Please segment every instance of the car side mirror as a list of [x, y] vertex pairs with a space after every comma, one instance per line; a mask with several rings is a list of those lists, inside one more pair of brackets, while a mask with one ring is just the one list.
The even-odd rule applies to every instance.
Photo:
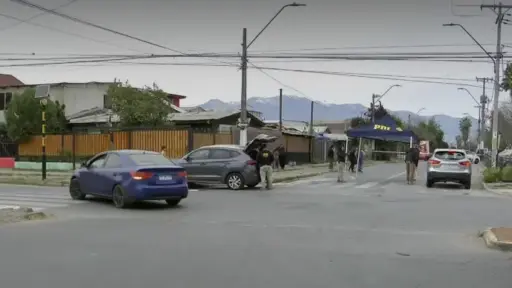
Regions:
[[185, 157], [185, 161], [190, 162], [191, 161], [191, 157], [190, 156], [186, 156], [188, 157]]
[[87, 168], [87, 163], [86, 162], [82, 162], [81, 164], [81, 168]]

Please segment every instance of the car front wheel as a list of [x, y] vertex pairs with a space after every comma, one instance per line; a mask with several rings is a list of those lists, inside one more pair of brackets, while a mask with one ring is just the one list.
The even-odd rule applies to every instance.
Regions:
[[70, 195], [73, 200], [83, 200], [86, 198], [86, 194], [82, 192], [79, 181], [79, 180], [75, 178], [71, 180], [69, 187], [69, 191]]
[[243, 188], [245, 184], [244, 181], [244, 179], [242, 175], [238, 173], [230, 173], [226, 178], [226, 183], [229, 189], [234, 190], [239, 190]]

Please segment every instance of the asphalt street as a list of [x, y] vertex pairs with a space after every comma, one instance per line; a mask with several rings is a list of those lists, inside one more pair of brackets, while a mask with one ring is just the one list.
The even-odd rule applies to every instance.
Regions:
[[423, 166], [416, 185], [405, 185], [404, 164], [382, 164], [367, 168], [356, 179], [347, 175], [348, 183], [338, 184], [333, 174], [278, 185], [271, 191], [252, 189], [241, 191], [231, 191], [223, 189], [202, 189], [190, 192], [190, 197], [178, 208], [168, 208], [162, 203], [143, 203], [129, 210], [118, 210], [105, 201], [66, 202], [67, 189], [0, 185], [0, 205], [21, 205], [23, 200], [40, 206], [57, 216], [52, 220], [0, 226], [0, 279], [2, 287], [82, 288], [199, 287], [217, 288], [306, 287], [402, 288], [421, 287], [512, 287], [512, 259], [510, 254], [489, 250], [477, 236], [478, 231], [490, 226], [510, 226], [512, 217], [512, 198], [486, 193], [476, 185], [469, 191], [453, 185], [440, 185], [429, 189], [425, 187]]

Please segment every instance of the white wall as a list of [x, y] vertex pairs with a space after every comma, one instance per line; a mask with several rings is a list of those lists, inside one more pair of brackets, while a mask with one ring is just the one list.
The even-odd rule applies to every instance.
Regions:
[[[74, 84], [58, 85], [50, 87], [50, 99], [53, 101], [58, 101], [66, 106], [65, 111], [65, 115], [68, 116], [81, 111], [97, 107], [103, 108], [103, 101], [109, 84], [86, 83], [88, 84]], [[21, 88], [0, 88], [0, 93], [10, 92], [17, 93], [22, 93], [26, 87]], [[0, 111], [0, 122], [5, 123], [4, 111]]]

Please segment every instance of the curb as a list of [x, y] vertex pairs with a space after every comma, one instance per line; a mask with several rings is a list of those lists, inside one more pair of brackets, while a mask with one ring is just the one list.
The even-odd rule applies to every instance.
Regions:
[[497, 195], [506, 196], [512, 197], [512, 193], [504, 192], [500, 192], [499, 189], [493, 189], [489, 187], [487, 183], [483, 182], [482, 181], [482, 185], [485, 191], [492, 193]]
[[301, 179], [313, 177], [328, 173], [330, 172], [328, 171], [321, 171], [323, 172], [318, 172], [310, 173], [299, 175], [295, 175], [284, 177], [273, 179], [273, 183], [292, 182], [292, 181]]
[[488, 248], [495, 249], [503, 251], [512, 251], [512, 242], [504, 241], [499, 241], [496, 236], [492, 231], [490, 227], [480, 234], [480, 235], [483, 239], [485, 243]]

